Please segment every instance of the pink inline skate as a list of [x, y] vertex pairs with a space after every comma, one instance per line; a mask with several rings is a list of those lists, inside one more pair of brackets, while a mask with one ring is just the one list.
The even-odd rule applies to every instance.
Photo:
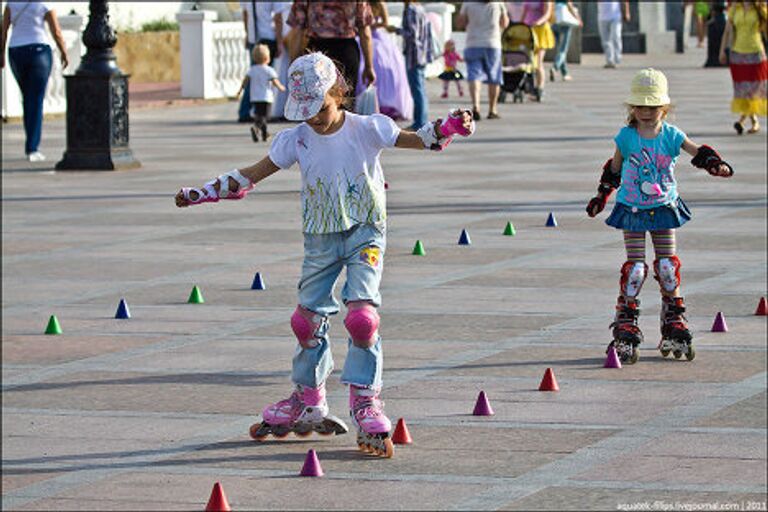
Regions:
[[350, 385], [350, 412], [351, 420], [357, 431], [357, 442], [359, 449], [386, 458], [391, 458], [394, 454], [394, 445], [390, 437], [391, 423], [389, 419], [383, 412], [384, 403], [379, 397], [380, 390], [371, 389]]
[[262, 422], [253, 424], [250, 429], [250, 436], [257, 441], [264, 441], [270, 434], [277, 438], [284, 438], [291, 432], [300, 437], [306, 437], [314, 431], [321, 435], [342, 434], [349, 432], [347, 426], [338, 418], [329, 414], [329, 409], [326, 401], [324, 384], [317, 388], [313, 388], [297, 385], [295, 390], [289, 398], [267, 406], [262, 413]]

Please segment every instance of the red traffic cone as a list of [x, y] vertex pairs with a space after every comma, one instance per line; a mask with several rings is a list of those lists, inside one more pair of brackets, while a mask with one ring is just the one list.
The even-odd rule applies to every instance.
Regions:
[[491, 407], [484, 391], [480, 391], [473, 412], [473, 416], [490, 416], [495, 414]]
[[756, 316], [768, 316], [768, 305], [765, 297], [761, 297], [755, 313]]
[[395, 444], [412, 444], [413, 441], [408, 429], [403, 418], [400, 418], [397, 423], [394, 432], [392, 436], [392, 442]]
[[712, 325], [711, 332], [727, 332], [728, 328], [724, 317], [722, 312], [718, 312]]
[[231, 510], [230, 506], [221, 486], [219, 482], [215, 482], [212, 492], [204, 512], [230, 512]]
[[539, 387], [539, 391], [559, 391], [559, 387], [554, 374], [552, 368], [547, 368], [544, 375]]
[[620, 369], [622, 366], [615, 349], [613, 346], [610, 346], [608, 350], [606, 359], [604, 364], [604, 368], [616, 368]]
[[310, 449], [307, 454], [305, 460], [304, 464], [300, 473], [300, 476], [313, 477], [321, 477], [325, 474], [322, 469], [318, 458], [316, 453], [314, 449]]

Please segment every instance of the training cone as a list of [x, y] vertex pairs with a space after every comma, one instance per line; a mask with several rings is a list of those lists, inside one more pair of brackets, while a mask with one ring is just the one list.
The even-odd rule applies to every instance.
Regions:
[[400, 418], [397, 423], [394, 432], [392, 436], [392, 442], [395, 444], [412, 444], [413, 441], [408, 429], [403, 418]]
[[473, 412], [473, 416], [490, 416], [495, 414], [491, 407], [484, 391], [480, 391]]
[[722, 312], [718, 312], [712, 325], [711, 332], [727, 332], [728, 328], [724, 317]]
[[516, 231], [513, 225], [510, 221], [508, 221], [503, 232], [503, 235], [508, 236], [515, 236], [516, 232]]
[[467, 231], [465, 230], [467, 229], [463, 229], [460, 235], [458, 242], [459, 245], [470, 245], [471, 241]]
[[196, 284], [192, 289], [187, 303], [200, 304], [205, 303], [201, 292], [198, 286]]
[[553, 213], [550, 212], [546, 222], [546, 227], [555, 227], [557, 226], [557, 222]]
[[131, 318], [129, 309], [127, 304], [124, 299], [121, 299], [116, 312], [115, 317], [117, 319], [127, 319]]
[[539, 387], [539, 391], [559, 391], [559, 387], [557, 382], [553, 371], [551, 368], [547, 368], [544, 375]]
[[219, 482], [215, 482], [212, 492], [204, 512], [231, 512], [231, 508]]
[[757, 316], [767, 316], [768, 314], [768, 305], [766, 302], [766, 298], [762, 296], [755, 312], [756, 317]]
[[266, 289], [266, 287], [263, 279], [260, 273], [258, 272], [257, 272], [254, 277], [251, 287], [252, 290], [262, 290]]
[[62, 334], [62, 330], [58, 320], [55, 315], [51, 315], [45, 331], [45, 335], [57, 335]]
[[323, 471], [316, 453], [314, 449], [310, 449], [307, 454], [305, 460], [304, 464], [300, 473], [300, 476], [313, 477], [320, 477], [324, 475]]
[[613, 346], [609, 346], [607, 353], [607, 356], [604, 364], [604, 368], [621, 368], [622, 366], [615, 349]]
[[412, 253], [414, 255], [420, 256], [424, 256], [426, 254], [422, 242], [419, 240], [417, 240]]

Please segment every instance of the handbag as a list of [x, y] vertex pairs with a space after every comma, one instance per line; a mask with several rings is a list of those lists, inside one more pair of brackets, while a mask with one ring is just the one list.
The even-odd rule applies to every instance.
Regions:
[[[566, 3], [557, 3], [554, 10], [555, 18], [555, 23], [563, 25], [576, 26], [580, 25], [579, 19], [571, 13]], [[576, 10], [575, 6], [573, 10]]]
[[355, 102], [355, 112], [362, 115], [370, 115], [375, 113], [379, 113], [379, 107], [375, 85], [368, 85], [366, 89], [357, 96]]

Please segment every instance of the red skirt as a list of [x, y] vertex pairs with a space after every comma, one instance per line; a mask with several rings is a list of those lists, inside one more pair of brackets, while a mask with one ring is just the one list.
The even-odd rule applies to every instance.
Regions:
[[760, 53], [745, 54], [736, 52], [730, 52], [730, 70], [733, 82], [734, 95], [731, 106], [733, 112], [743, 115], [758, 115], [765, 116], [767, 112], [768, 78], [768, 63]]

